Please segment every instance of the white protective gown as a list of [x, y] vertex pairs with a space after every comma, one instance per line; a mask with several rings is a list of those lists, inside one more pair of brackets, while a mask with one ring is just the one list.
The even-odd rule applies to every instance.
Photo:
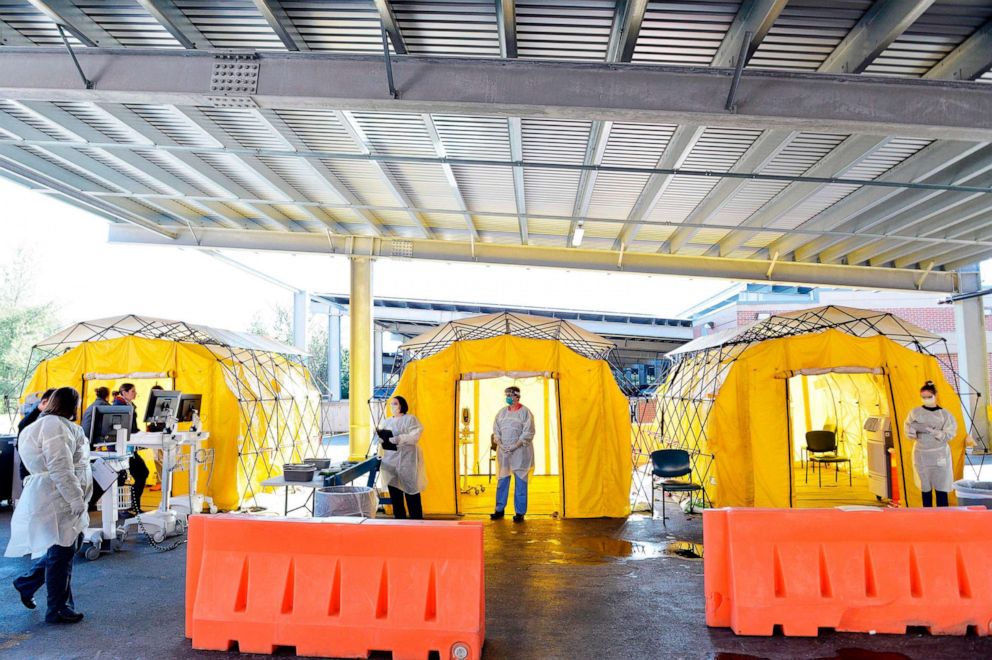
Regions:
[[905, 423], [906, 436], [916, 440], [913, 452], [914, 467], [921, 491], [937, 490], [947, 492], [952, 490], [953, 477], [952, 460], [949, 443], [957, 434], [957, 422], [953, 415], [943, 408], [931, 410], [921, 406], [910, 411]]
[[61, 416], [45, 415], [22, 431], [18, 444], [21, 460], [31, 473], [25, 481], [22, 494], [11, 520], [11, 537], [4, 556], [20, 556], [30, 553], [33, 558], [41, 557], [52, 545], [71, 546], [89, 523], [87, 507], [92, 491], [92, 480], [89, 443], [81, 427]]
[[501, 409], [497, 414], [493, 430], [497, 443], [497, 456], [499, 468], [498, 478], [503, 478], [512, 474], [524, 481], [528, 480], [530, 471], [534, 468], [535, 458], [532, 440], [535, 435], [535, 421], [531, 412], [525, 405], [513, 412], [508, 406]]
[[393, 431], [393, 436], [390, 440], [398, 445], [397, 450], [381, 450], [382, 454], [381, 476], [384, 485], [398, 488], [407, 494], [414, 495], [423, 491], [428, 486], [423, 451], [419, 443], [423, 428], [418, 419], [409, 413], [387, 418], [381, 425], [381, 429]]

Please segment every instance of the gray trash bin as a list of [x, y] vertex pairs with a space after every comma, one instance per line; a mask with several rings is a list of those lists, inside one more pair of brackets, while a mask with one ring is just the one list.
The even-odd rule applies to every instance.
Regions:
[[373, 518], [378, 507], [378, 496], [372, 488], [364, 486], [332, 486], [317, 489], [315, 496], [314, 511], [314, 517], [354, 516], [358, 517]]
[[992, 509], [992, 481], [962, 480], [957, 480], [953, 485], [958, 501], [958, 506], [982, 506], [988, 509]]

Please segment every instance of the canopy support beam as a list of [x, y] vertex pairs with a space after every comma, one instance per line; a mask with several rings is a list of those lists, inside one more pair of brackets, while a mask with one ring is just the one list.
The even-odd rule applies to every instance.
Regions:
[[[989, 451], [989, 424], [987, 408], [989, 388], [988, 367], [988, 352], [984, 308], [984, 297], [975, 297], [956, 301], [954, 305], [959, 369], [961, 380], [958, 386], [962, 404], [966, 409], [966, 417], [970, 416], [974, 423], [974, 434], [980, 450]], [[958, 272], [962, 293], [981, 290], [981, 276], [979, 268], [975, 266]]]
[[368, 256], [352, 256], [350, 267], [350, 300], [349, 315], [350, 319], [349, 410], [349, 460], [363, 460], [368, 449], [372, 431], [372, 422], [368, 402], [373, 393], [371, 381], [372, 369], [372, 259]]

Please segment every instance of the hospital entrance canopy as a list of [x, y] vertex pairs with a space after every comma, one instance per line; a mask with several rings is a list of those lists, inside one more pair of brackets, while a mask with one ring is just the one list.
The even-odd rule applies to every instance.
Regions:
[[992, 74], [992, 2], [757, 0], [687, 3], [637, 0], [412, 2], [405, 0], [304, 1], [248, 0], [3, 0], [0, 4], [0, 174], [108, 219], [113, 241], [215, 248], [266, 249], [713, 276], [739, 279], [948, 292], [960, 288], [954, 271], [991, 256]]

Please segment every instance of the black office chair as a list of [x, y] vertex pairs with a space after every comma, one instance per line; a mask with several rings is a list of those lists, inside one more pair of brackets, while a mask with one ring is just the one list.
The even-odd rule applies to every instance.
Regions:
[[[665, 497], [668, 492], [686, 492], [691, 493], [704, 490], [700, 484], [691, 483], [691, 475], [692, 471], [689, 452], [679, 449], [663, 449], [651, 452], [652, 468], [652, 475], [651, 479], [652, 491], [651, 509], [653, 518], [654, 513], [656, 477], [661, 479], [660, 484], [662, 492], [663, 524], [667, 521], [665, 506]], [[689, 481], [679, 481], [674, 478], [689, 475]]]
[[826, 430], [817, 430], [806, 432], [806, 445], [807, 459], [805, 471], [805, 479], [808, 484], [808, 473], [810, 464], [815, 462], [818, 478], [818, 487], [822, 487], [822, 464], [833, 464], [835, 468], [835, 483], [838, 478], [839, 464], [848, 463], [849, 486], [853, 485], [851, 462], [849, 458], [837, 455], [837, 445], [835, 432]]

